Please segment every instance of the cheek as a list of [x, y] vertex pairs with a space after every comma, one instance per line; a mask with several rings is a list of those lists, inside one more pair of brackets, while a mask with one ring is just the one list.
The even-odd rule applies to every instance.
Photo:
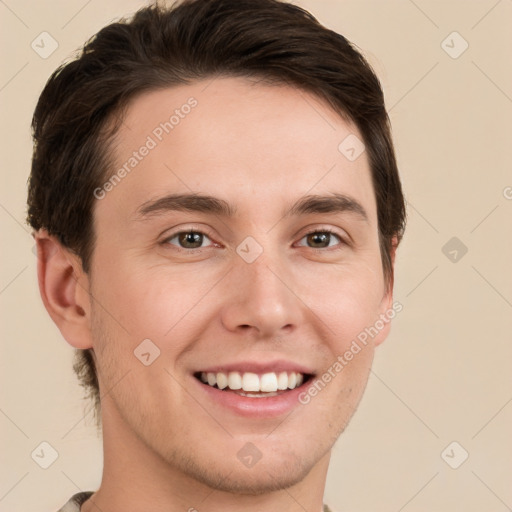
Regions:
[[160, 268], [137, 270], [137, 268], [123, 268], [120, 263], [108, 276], [109, 285], [102, 287], [100, 301], [106, 313], [109, 326], [124, 342], [125, 346], [129, 344], [132, 351], [145, 339], [149, 339], [162, 350], [178, 353], [187, 345], [188, 341], [198, 335], [202, 324], [208, 323], [210, 312], [208, 297], [205, 297], [212, 284], [209, 279], [195, 280], [193, 284], [179, 272], [166, 272], [164, 268]]
[[[325, 331], [331, 340], [332, 347], [338, 353], [343, 350], [355, 338], [378, 319], [382, 308], [384, 292], [384, 284], [380, 260], [375, 259], [370, 263], [361, 261], [338, 267], [325, 268], [324, 272], [309, 275], [302, 273], [302, 289], [300, 295], [304, 301], [325, 324]], [[317, 283], [313, 287], [311, 283]]]
[[378, 296], [371, 294], [365, 294], [351, 293], [348, 289], [346, 293], [340, 293], [332, 307], [326, 311], [325, 321], [330, 326], [338, 345], [338, 351], [343, 349], [354, 339], [361, 335], [369, 327], [373, 325], [378, 318], [380, 310], [379, 305]]

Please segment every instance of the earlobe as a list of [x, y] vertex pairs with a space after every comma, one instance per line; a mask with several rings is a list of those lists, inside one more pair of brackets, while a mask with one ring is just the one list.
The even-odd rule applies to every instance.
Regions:
[[33, 234], [36, 241], [38, 279], [40, 294], [46, 309], [68, 343], [76, 348], [85, 349], [92, 347], [90, 332], [90, 308], [89, 285], [88, 277], [83, 271], [80, 258], [73, 254], [58, 241], [55, 237], [48, 234], [45, 230], [41, 229]]

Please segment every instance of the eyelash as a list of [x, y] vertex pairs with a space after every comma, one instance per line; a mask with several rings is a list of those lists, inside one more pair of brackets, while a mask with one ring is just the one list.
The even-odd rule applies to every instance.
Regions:
[[[161, 241], [162, 245], [173, 245], [175, 249], [181, 252], [191, 253], [195, 253], [196, 251], [200, 251], [219, 244], [213, 241], [213, 237], [207, 232], [201, 229], [190, 228], [192, 229], [178, 231]], [[202, 247], [190, 249], [184, 248], [176, 244], [170, 244], [170, 241], [182, 234], [200, 234], [206, 237], [212, 241], [212, 245], [206, 247]], [[310, 249], [318, 251], [333, 250], [339, 250], [341, 245], [349, 245], [347, 241], [339, 234], [331, 228], [316, 228], [302, 235], [299, 241], [302, 240], [310, 235], [318, 233], [327, 233], [338, 238], [339, 242], [336, 248], [331, 247], [317, 248], [305, 246], [300, 247], [306, 247]]]

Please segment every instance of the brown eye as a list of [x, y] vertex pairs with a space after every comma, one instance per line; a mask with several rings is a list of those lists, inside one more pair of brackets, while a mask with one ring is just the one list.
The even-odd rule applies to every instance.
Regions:
[[327, 231], [317, 231], [306, 234], [301, 241], [305, 239], [305, 243], [301, 243], [298, 245], [307, 246], [313, 248], [325, 248], [334, 246], [342, 242], [341, 238], [337, 234]]
[[312, 233], [314, 234], [307, 235], [307, 240], [309, 245], [316, 248], [329, 246], [330, 238], [330, 234], [328, 233]]
[[178, 245], [182, 248], [187, 249], [194, 249], [204, 247], [203, 244], [205, 241], [210, 239], [204, 234], [200, 232], [189, 231], [187, 232], [181, 232], [169, 238], [166, 242], [174, 245]]

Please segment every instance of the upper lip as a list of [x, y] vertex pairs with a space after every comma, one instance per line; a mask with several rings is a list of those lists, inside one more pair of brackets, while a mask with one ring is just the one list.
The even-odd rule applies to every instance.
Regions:
[[198, 372], [212, 373], [223, 372], [227, 373], [237, 371], [242, 373], [249, 372], [258, 374], [286, 372], [293, 372], [311, 375], [314, 373], [311, 369], [303, 365], [293, 362], [280, 359], [271, 362], [267, 361], [263, 362], [259, 361], [243, 361], [221, 364], [219, 364], [205, 368], [201, 368]]

